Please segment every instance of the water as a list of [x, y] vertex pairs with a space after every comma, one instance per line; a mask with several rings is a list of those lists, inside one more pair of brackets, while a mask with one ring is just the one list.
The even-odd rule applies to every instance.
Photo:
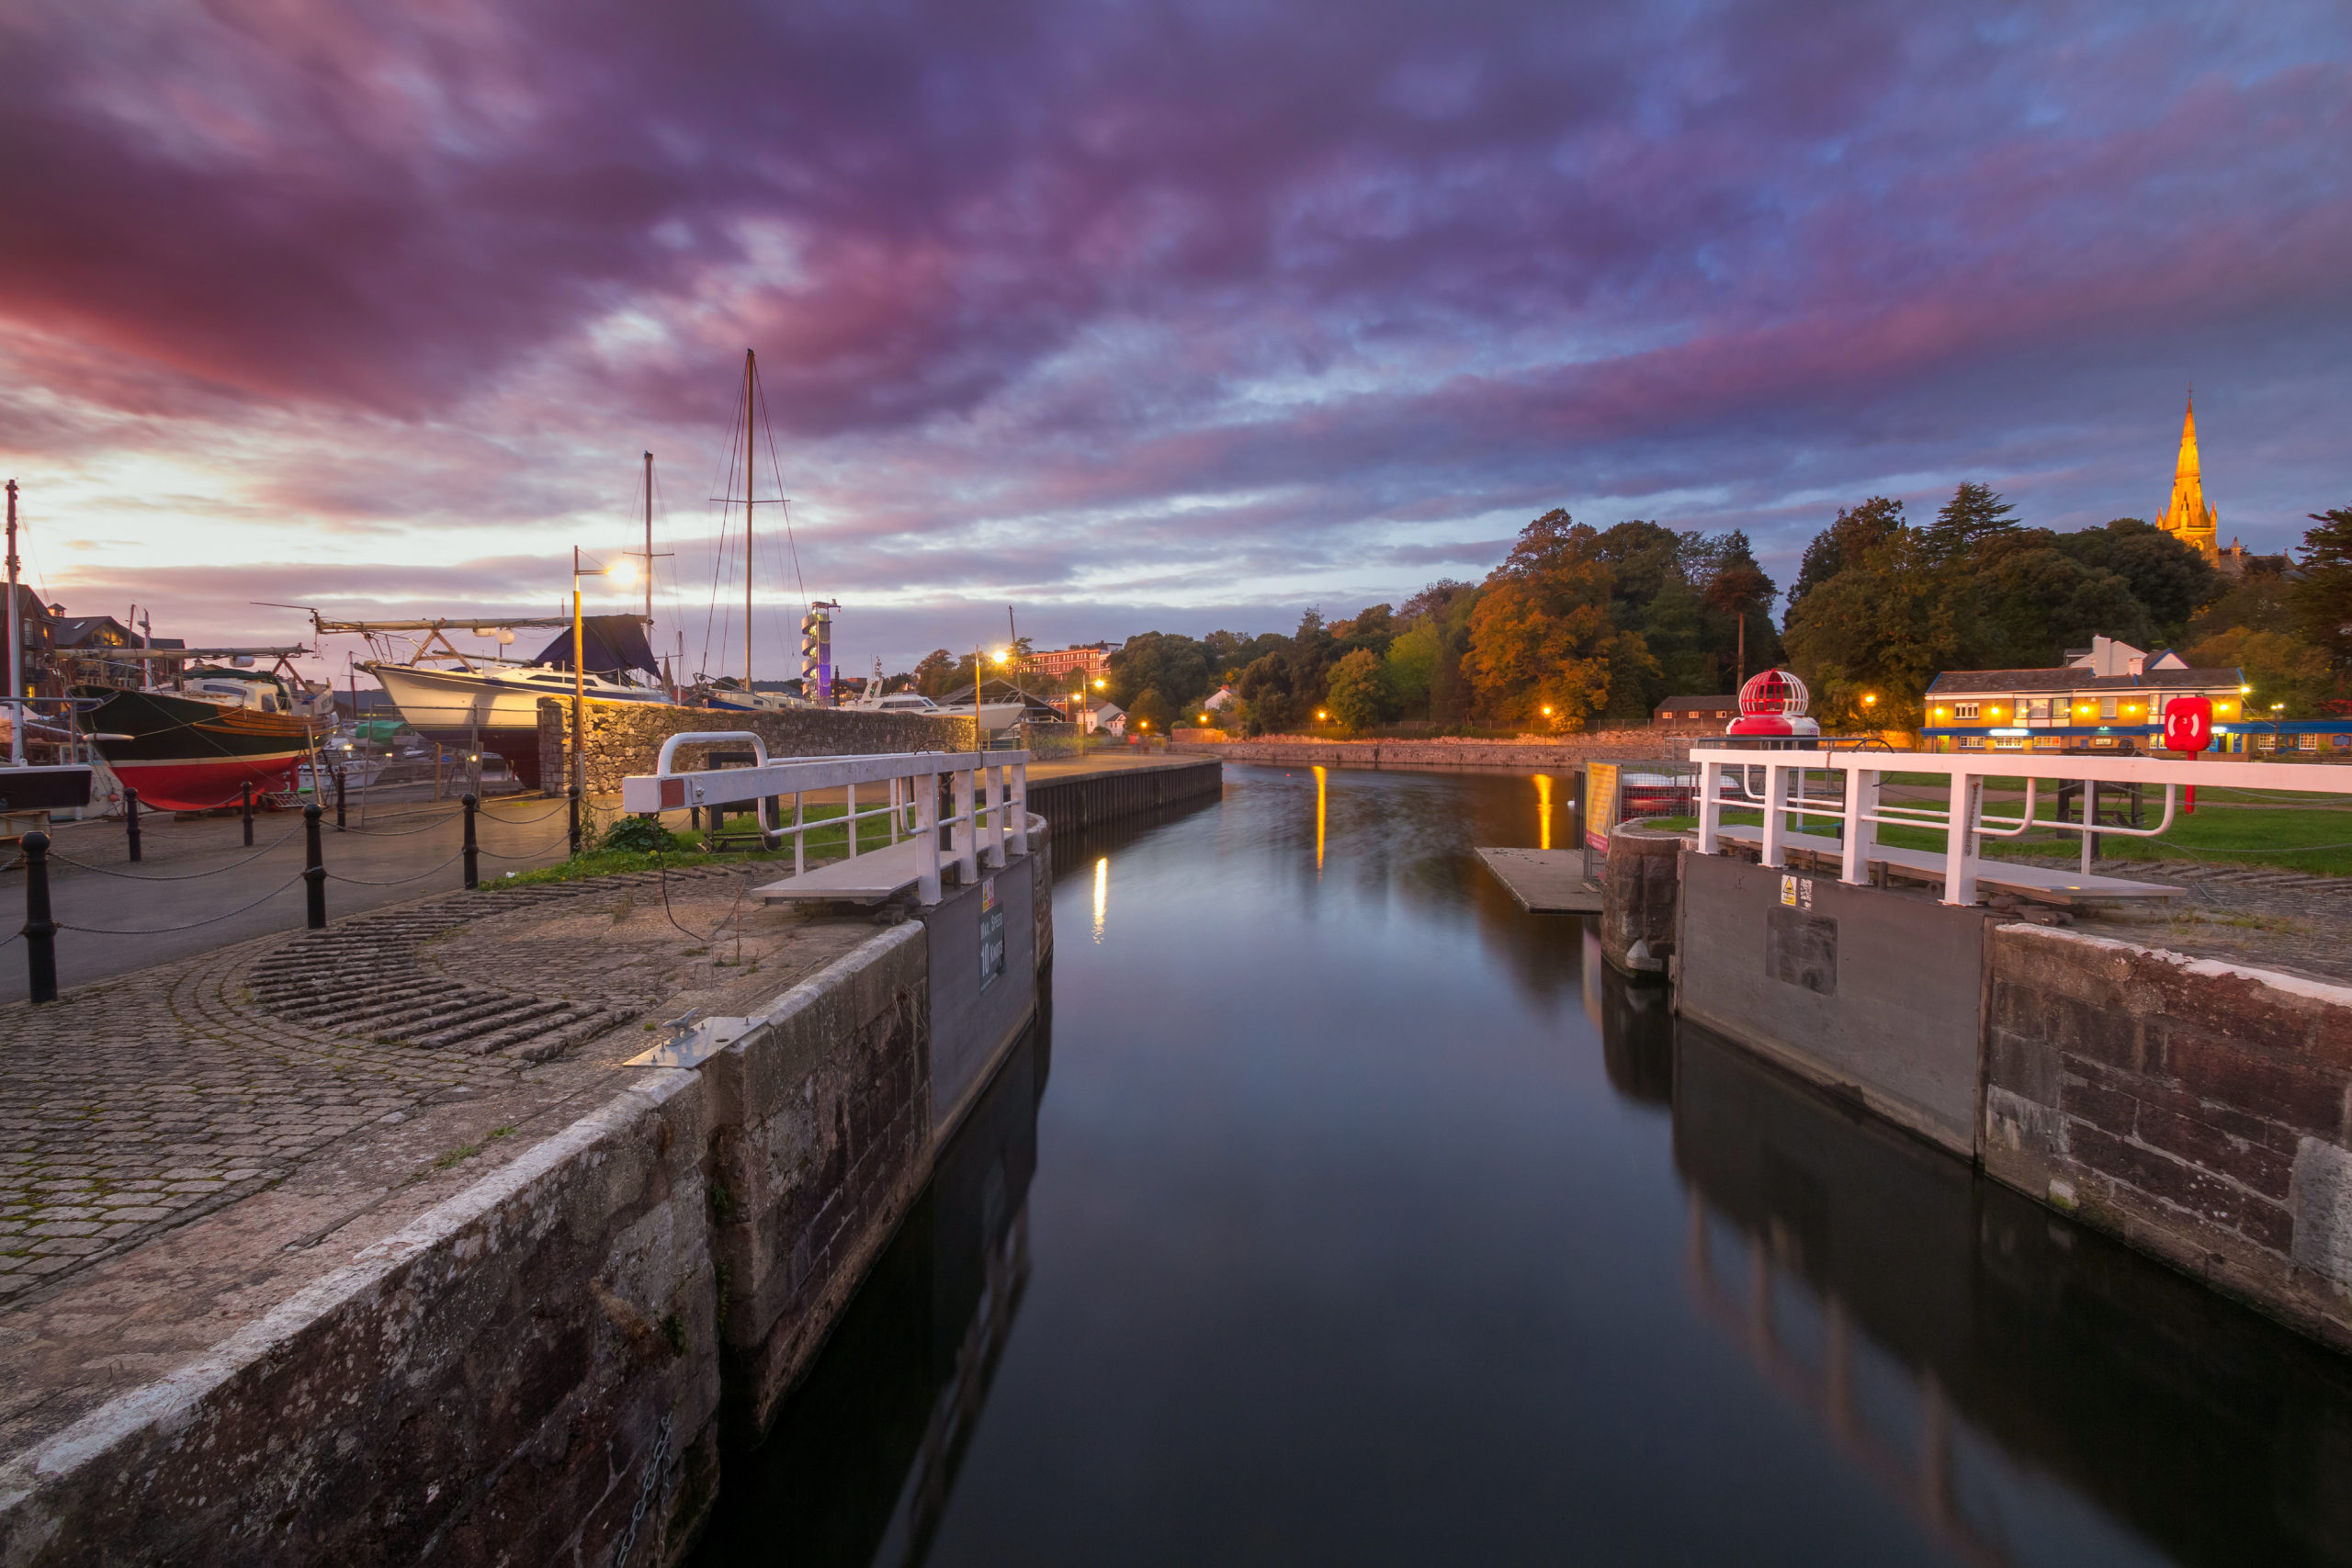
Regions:
[[1226, 800], [1117, 840], [1057, 841], [1054, 991], [1046, 1025], [1008, 1068], [762, 1450], [733, 1462], [702, 1563], [2233, 1562], [2352, 1562], [2352, 1365], [1971, 1174], [1965, 1166], [1849, 1113], [1664, 1015], [1658, 996], [1607, 978], [1578, 919], [1526, 917], [1474, 862], [1474, 845], [1569, 841], [1564, 787], [1523, 777], [1228, 769]]

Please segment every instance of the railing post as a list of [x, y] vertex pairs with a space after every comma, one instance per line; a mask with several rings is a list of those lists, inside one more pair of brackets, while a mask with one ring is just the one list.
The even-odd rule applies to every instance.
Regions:
[[323, 865], [321, 829], [322, 808], [313, 801], [303, 807], [306, 842], [306, 859], [303, 875], [306, 885], [306, 910], [308, 930], [323, 930], [326, 925], [325, 885], [326, 874]]
[[129, 862], [135, 863], [141, 861], [141, 830], [140, 826], [138, 791], [132, 787], [127, 787], [124, 791]]
[[251, 781], [247, 780], [242, 786], [243, 842], [247, 847], [251, 847], [254, 841], [253, 791]]
[[[1721, 820], [1721, 796], [1724, 764], [1719, 761], [1703, 758], [1701, 762], [1701, 795], [1698, 810], [1698, 853], [1712, 855], [1719, 852], [1718, 842]], [[1583, 832], [1585, 818], [1582, 799], [1577, 802], [1578, 832]]]
[[854, 859], [858, 852], [858, 825], [856, 816], [856, 784], [852, 782], [844, 785], [845, 811], [844, 818], [847, 834], [847, 856]]
[[2097, 853], [2097, 840], [2098, 784], [2096, 779], [2085, 780], [2082, 795], [2083, 828], [2079, 855], [2079, 869], [2082, 875], [2090, 876]]
[[346, 786], [347, 777], [346, 770], [339, 766], [334, 770], [336, 829], [340, 832], [345, 830]]
[[953, 777], [953, 819], [951, 823], [951, 842], [958, 869], [960, 886], [970, 886], [978, 880], [978, 822], [974, 812], [976, 763], [958, 763]]
[[1009, 793], [1003, 776], [1007, 770], [1001, 766], [990, 766], [984, 769], [981, 787], [988, 806], [990, 828], [986, 862], [991, 868], [1001, 868], [1007, 863], [1006, 847], [1007, 838], [1004, 805]]
[[1951, 776], [1949, 796], [1944, 896], [1941, 902], [1949, 905], [1972, 906], [1977, 901], [1973, 861], [1974, 827], [1982, 781], [1978, 776], [1956, 770]]
[[1025, 762], [1016, 762], [1007, 769], [1010, 795], [1011, 831], [1014, 852], [1024, 855], [1029, 852]]
[[25, 936], [31, 1001], [37, 1004], [53, 1002], [58, 995], [53, 936], [58, 927], [52, 919], [47, 863], [50, 837], [46, 832], [36, 830], [25, 834], [20, 843], [27, 872]]
[[1785, 864], [1785, 816], [1788, 803], [1789, 770], [1775, 760], [1765, 762], [1766, 786], [1761, 840], [1760, 863], [1765, 867], [1778, 869]]
[[794, 873], [797, 877], [805, 873], [805, 831], [804, 794], [797, 790], [794, 794], [793, 831]]
[[581, 790], [575, 783], [568, 787], [569, 817], [568, 840], [570, 856], [576, 859], [582, 852]]
[[939, 780], [935, 773], [920, 776], [916, 792], [917, 829], [923, 845], [918, 890], [919, 898], [924, 905], [937, 905], [942, 897], [940, 869], [941, 862], [938, 825]]
[[479, 801], [475, 795], [468, 792], [461, 799], [463, 823], [462, 829], [462, 859], [463, 885], [468, 891], [479, 888], [477, 819]]
[[1871, 819], [1878, 811], [1882, 771], [1856, 766], [1848, 771], [1841, 880], [1850, 886], [1868, 883], [1870, 872], [1870, 851], [1875, 844], [1876, 823]]

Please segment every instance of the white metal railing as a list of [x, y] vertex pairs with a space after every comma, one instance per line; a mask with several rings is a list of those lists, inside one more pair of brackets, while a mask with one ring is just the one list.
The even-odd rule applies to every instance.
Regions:
[[[1763, 811], [1761, 863], [1771, 868], [1784, 865], [1792, 817], [1835, 818], [1841, 823], [1841, 882], [1865, 884], [1880, 825], [1937, 828], [1945, 833], [1943, 903], [1975, 904], [1979, 839], [2016, 837], [2035, 827], [2082, 835], [2081, 868], [2089, 873], [2096, 837], [2154, 838], [2172, 827], [2181, 788], [2198, 786], [2352, 795], [2352, 767], [2314, 764], [2019, 753], [1963, 754], [1829, 750], [1757, 750], [1693, 747], [1689, 760], [1700, 768], [1698, 853], [1719, 853], [1724, 807], [1751, 806]], [[2135, 829], [2098, 823], [2098, 793], [2100, 784], [2163, 785], [2164, 813], [2154, 827]], [[1895, 773], [1945, 775], [1948, 794], [1942, 806], [1881, 801], [1883, 777]], [[2036, 783], [2048, 780], [2083, 784], [2082, 821], [2035, 818]], [[2017, 818], [1984, 816], [1984, 784], [1990, 778], [2026, 780], [2026, 799]], [[1815, 774], [1835, 777], [1836, 796], [1809, 795], [1805, 782]], [[1762, 795], [1751, 789], [1750, 773], [1763, 773]]]
[[[891, 847], [910, 840], [917, 845], [919, 897], [926, 904], [940, 900], [942, 865], [953, 861], [967, 885], [977, 879], [981, 863], [1001, 868], [1010, 853], [1025, 854], [1029, 849], [1025, 751], [886, 753], [771, 761], [761, 736], [750, 731], [684, 732], [664, 741], [654, 773], [624, 778], [621, 808], [628, 814], [651, 814], [685, 808], [753, 805], [764, 841], [774, 848], [788, 836], [793, 845], [793, 875], [808, 873], [807, 835], [844, 827], [849, 858], [859, 855], [860, 824], [878, 818], [888, 822]], [[673, 771], [680, 746], [750, 742], [755, 759], [752, 767]], [[810, 818], [806, 813], [805, 795], [836, 789], [845, 791], [843, 815]], [[790, 824], [770, 822], [770, 803], [789, 795], [793, 801]], [[861, 808], [856, 796], [860, 786], [886, 785], [888, 800]], [[944, 813], [938, 797], [946, 780], [950, 800]]]

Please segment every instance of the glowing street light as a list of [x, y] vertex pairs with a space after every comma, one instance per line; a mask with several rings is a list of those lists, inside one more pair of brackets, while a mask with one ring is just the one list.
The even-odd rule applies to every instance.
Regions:
[[582, 580], [584, 575], [604, 575], [624, 587], [635, 584], [635, 564], [624, 557], [605, 566], [598, 566], [575, 546], [572, 550], [573, 636], [571, 655], [576, 671], [571, 737], [574, 782], [585, 798], [584, 666]]

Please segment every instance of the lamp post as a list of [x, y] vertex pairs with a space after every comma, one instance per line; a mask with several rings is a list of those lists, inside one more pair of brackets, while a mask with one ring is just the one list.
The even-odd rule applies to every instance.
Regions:
[[2274, 735], [2273, 756], [2275, 761], [2280, 749], [2280, 727], [2284, 703], [2275, 703], [2270, 705], [2274, 722]]
[[608, 576], [626, 588], [634, 581], [634, 569], [626, 557], [604, 567], [586, 559], [578, 547], [574, 545], [572, 573], [573, 643], [571, 649], [575, 671], [575, 689], [572, 716], [572, 781], [582, 799], [586, 795], [584, 705], [584, 661], [582, 577], [585, 571]]

